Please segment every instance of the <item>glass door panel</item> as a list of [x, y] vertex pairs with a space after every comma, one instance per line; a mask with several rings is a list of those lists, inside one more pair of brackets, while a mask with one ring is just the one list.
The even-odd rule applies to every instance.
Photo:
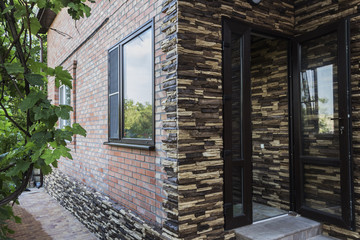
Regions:
[[224, 186], [225, 190], [224, 195], [225, 228], [229, 229], [245, 225], [252, 223], [252, 193], [251, 180], [252, 182], [251, 161], [251, 124], [250, 113], [251, 113], [250, 90], [250, 28], [226, 20], [223, 25], [224, 31], [224, 56], [223, 60], [224, 76], [223, 93], [224, 103], [223, 107], [224, 115], [224, 147], [223, 152], [225, 169], [224, 174]]
[[351, 186], [351, 151], [349, 87], [348, 62], [348, 50], [347, 25], [346, 20], [328, 27], [319, 29], [298, 37], [293, 51], [294, 61], [293, 69], [294, 73], [293, 89], [294, 103], [293, 108], [294, 147], [295, 184], [296, 192], [296, 211], [305, 216], [317, 220], [338, 225], [339, 226], [351, 228], [353, 224], [353, 215], [351, 208], [352, 191]]
[[339, 161], [339, 123], [338, 100], [337, 60], [337, 33], [335, 32], [320, 37], [316, 39], [305, 42], [301, 44], [301, 70], [300, 74], [301, 98], [301, 125], [302, 143], [301, 156], [310, 156], [318, 158], [335, 158]]

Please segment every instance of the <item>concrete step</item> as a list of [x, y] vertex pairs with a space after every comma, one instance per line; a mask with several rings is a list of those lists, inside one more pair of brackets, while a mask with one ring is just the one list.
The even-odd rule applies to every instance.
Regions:
[[[256, 223], [246, 226], [235, 229], [236, 237], [237, 240], [301, 240], [310, 239], [316, 236], [321, 237], [321, 224], [315, 221], [299, 216], [294, 216], [286, 215]], [[313, 240], [323, 240], [321, 238]]]
[[330, 237], [328, 236], [319, 235], [308, 239], [309, 240], [337, 240], [337, 238]]

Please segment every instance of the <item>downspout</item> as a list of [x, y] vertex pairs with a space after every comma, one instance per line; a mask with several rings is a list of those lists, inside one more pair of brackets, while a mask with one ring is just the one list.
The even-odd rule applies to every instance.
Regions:
[[[72, 89], [73, 101], [73, 123], [76, 123], [76, 74], [77, 64], [77, 60], [74, 60], [73, 63], [73, 85]], [[76, 152], [76, 135], [74, 135], [73, 138], [74, 152]]]

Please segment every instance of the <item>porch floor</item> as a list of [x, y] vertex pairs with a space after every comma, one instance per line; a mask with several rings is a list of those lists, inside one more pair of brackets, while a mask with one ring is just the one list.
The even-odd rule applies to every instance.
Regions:
[[236, 236], [237, 240], [307, 240], [334, 240], [334, 238], [323, 236], [321, 234], [322, 230], [321, 228], [321, 224], [312, 220], [298, 216], [294, 216], [286, 215], [277, 217], [250, 225], [235, 229]]
[[287, 214], [287, 211], [272, 207], [266, 205], [253, 202], [253, 221], [255, 222], [266, 219], [274, 217], [281, 215]]

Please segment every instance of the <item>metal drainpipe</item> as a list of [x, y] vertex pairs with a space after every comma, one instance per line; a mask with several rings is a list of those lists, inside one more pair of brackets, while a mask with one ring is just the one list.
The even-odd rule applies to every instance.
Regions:
[[[73, 100], [73, 123], [76, 123], [76, 74], [77, 64], [77, 60], [74, 60], [73, 63], [73, 86], [72, 90]], [[73, 138], [74, 151], [76, 154], [76, 135], [74, 135]]]

